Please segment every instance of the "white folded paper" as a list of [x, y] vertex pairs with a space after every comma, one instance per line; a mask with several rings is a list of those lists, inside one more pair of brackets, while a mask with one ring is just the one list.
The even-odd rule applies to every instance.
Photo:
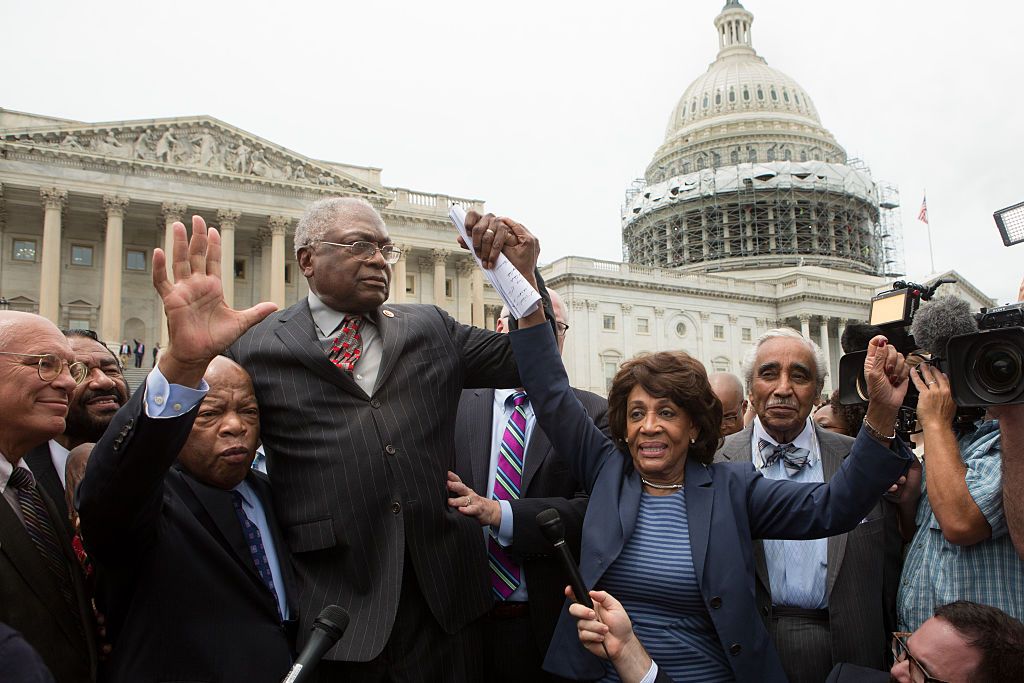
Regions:
[[[498, 293], [514, 318], [521, 318], [535, 311], [541, 297], [516, 268], [502, 253], [499, 256], [493, 269], [484, 269], [479, 258], [474, 254], [474, 258], [488, 280]], [[467, 245], [472, 245], [472, 240], [465, 227], [466, 213], [460, 205], [453, 204], [448, 215]]]

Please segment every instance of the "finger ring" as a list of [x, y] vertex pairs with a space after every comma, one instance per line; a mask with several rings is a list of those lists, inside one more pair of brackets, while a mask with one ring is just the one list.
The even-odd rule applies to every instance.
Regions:
[[930, 386], [937, 383], [937, 381], [933, 381], [929, 382], [926, 382], [927, 386]]
[[469, 506], [471, 502], [471, 499], [468, 495], [466, 498], [466, 501], [464, 506]]

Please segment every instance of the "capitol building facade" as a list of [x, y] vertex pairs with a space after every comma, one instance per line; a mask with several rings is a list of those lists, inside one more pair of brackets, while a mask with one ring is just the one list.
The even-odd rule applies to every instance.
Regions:
[[[603, 394], [619, 363], [637, 353], [686, 349], [710, 369], [737, 372], [743, 356], [764, 330], [790, 325], [820, 343], [831, 361], [830, 389], [838, 369], [839, 339], [848, 321], [866, 319], [871, 295], [889, 285], [902, 268], [897, 189], [874, 179], [864, 163], [851, 159], [822, 124], [810, 96], [792, 78], [768, 66], [752, 47], [753, 15], [736, 0], [729, 0], [714, 22], [719, 48], [715, 61], [682, 94], [644, 176], [627, 189], [621, 217], [623, 263], [569, 256], [541, 268], [549, 286], [561, 293], [569, 309], [565, 360], [573, 385]], [[309, 202], [328, 196], [362, 196], [380, 210], [403, 257], [394, 267], [391, 301], [437, 304], [461, 321], [492, 329], [501, 303], [468, 256], [456, 247], [447, 214], [451, 202], [481, 210], [480, 200], [385, 186], [377, 169], [309, 158], [210, 117], [87, 123], [0, 109], [0, 307], [37, 312], [64, 327], [95, 328], [109, 345], [128, 339], [166, 343], [165, 320], [151, 281], [152, 249], [169, 245], [171, 223], [199, 213], [223, 235], [224, 295], [239, 309], [265, 299], [287, 307], [308, 291], [295, 261], [290, 234]], [[965, 281], [959, 290], [977, 306], [993, 303]]]

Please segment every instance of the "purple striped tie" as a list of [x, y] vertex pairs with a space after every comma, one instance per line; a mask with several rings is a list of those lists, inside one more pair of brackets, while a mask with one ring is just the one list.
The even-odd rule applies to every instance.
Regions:
[[77, 614], [77, 606], [74, 598], [70, 574], [52, 522], [30, 471], [23, 467], [15, 467], [9, 478], [9, 485], [18, 490], [18, 496], [26, 530], [29, 536], [46, 565], [53, 574], [60, 592], [72, 613]]
[[[511, 396], [513, 409], [505, 427], [499, 451], [492, 498], [496, 500], [506, 500], [511, 501], [520, 499], [525, 449], [526, 414], [524, 405], [528, 399], [524, 392], [518, 392]], [[518, 563], [509, 556], [496, 541], [492, 535], [488, 537], [488, 550], [492, 589], [499, 600], [507, 600], [517, 589], [521, 582], [521, 569]]]

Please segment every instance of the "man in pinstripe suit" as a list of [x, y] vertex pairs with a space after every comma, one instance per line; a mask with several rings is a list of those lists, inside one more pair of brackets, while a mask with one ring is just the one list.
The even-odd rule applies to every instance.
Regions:
[[[477, 523], [447, 507], [446, 472], [454, 467], [454, 424], [462, 388], [518, 386], [519, 381], [507, 336], [459, 324], [440, 308], [426, 305], [386, 305], [393, 263], [399, 256], [378, 213], [362, 199], [328, 199], [312, 204], [296, 227], [296, 257], [311, 290], [307, 298], [253, 327], [232, 346], [230, 353], [252, 376], [261, 411], [262, 434], [279, 518], [295, 562], [299, 586], [300, 633], [305, 634], [323, 605], [338, 604], [349, 612], [352, 623], [318, 670], [321, 680], [372, 681], [474, 681], [482, 678], [479, 629], [469, 628], [490, 606], [485, 555]], [[466, 221], [484, 263], [492, 264], [502, 250], [514, 256], [515, 239], [503, 221], [470, 213]]]

